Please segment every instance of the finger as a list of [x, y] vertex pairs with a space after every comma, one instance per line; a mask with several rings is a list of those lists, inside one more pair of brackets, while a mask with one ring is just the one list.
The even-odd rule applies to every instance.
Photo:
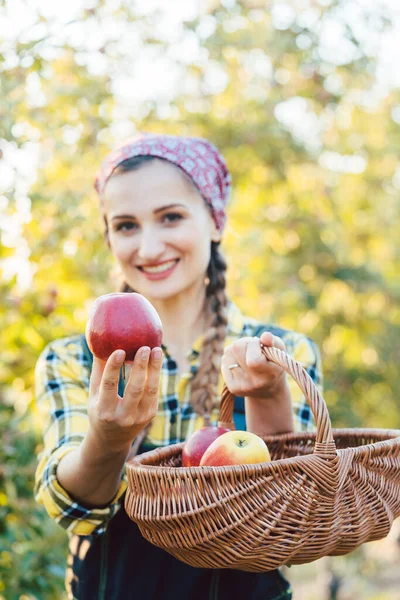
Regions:
[[135, 356], [132, 366], [128, 381], [125, 388], [124, 397], [124, 407], [128, 410], [132, 410], [136, 408], [144, 393], [146, 382], [151, 349], [149, 347], [145, 346], [139, 349]]
[[110, 356], [105, 365], [99, 388], [99, 395], [98, 406], [99, 410], [106, 408], [108, 409], [116, 404], [118, 399], [118, 386], [121, 367], [126, 357], [126, 353], [122, 350], [115, 350]]
[[100, 386], [102, 376], [105, 368], [106, 362], [93, 356], [93, 364], [91, 373], [90, 377], [89, 392], [89, 396], [93, 396], [98, 390]]
[[251, 339], [248, 343], [246, 351], [246, 364], [248, 368], [254, 371], [260, 372], [265, 370], [266, 359], [262, 353], [260, 339], [255, 337]]
[[148, 405], [143, 407], [148, 422], [150, 422], [156, 415], [158, 409], [159, 399], [160, 383], [163, 361], [164, 356], [160, 347], [152, 350], [149, 369], [148, 372], [146, 396], [146, 404]]
[[274, 347], [275, 347], [283, 351], [284, 351], [287, 349], [283, 340], [277, 336], [274, 336], [274, 340], [273, 343]]
[[269, 347], [273, 346], [274, 335], [270, 332], [263, 332], [260, 337], [260, 340], [262, 344]]
[[[237, 364], [241, 366], [240, 362], [242, 361], [238, 358], [238, 353], [234, 354], [233, 350], [231, 349], [226, 349], [222, 357], [221, 362], [221, 366], [225, 368], [229, 369], [229, 365], [230, 366]], [[244, 365], [245, 358], [245, 354], [243, 363]]]
[[285, 351], [286, 347], [284, 341], [279, 337], [274, 335], [270, 332], [263, 332], [260, 338], [261, 343], [266, 346], [271, 347], [273, 346], [281, 350]]
[[159, 388], [161, 375], [161, 371], [163, 362], [163, 353], [161, 348], [154, 348], [151, 353], [149, 366], [147, 376], [146, 391], [146, 395], [148, 399], [148, 403], [151, 404], [155, 402], [158, 403]]
[[226, 350], [226, 353], [232, 357], [232, 362], [237, 363], [241, 366], [244, 367], [246, 363], [246, 352], [249, 341], [253, 338], [247, 337], [234, 341]]
[[229, 350], [222, 356], [221, 366], [221, 370], [223, 377], [224, 381], [230, 386], [229, 389], [233, 391], [231, 384], [238, 381], [238, 376], [243, 374], [243, 368], [238, 361], [238, 360], [231, 350]]

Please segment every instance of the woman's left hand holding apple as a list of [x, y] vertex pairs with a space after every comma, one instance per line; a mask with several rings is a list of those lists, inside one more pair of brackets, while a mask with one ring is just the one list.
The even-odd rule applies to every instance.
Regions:
[[234, 342], [226, 348], [222, 358], [222, 373], [227, 387], [234, 395], [245, 397], [245, 405], [247, 429], [259, 435], [265, 435], [293, 431], [293, 421], [291, 396], [287, 380], [286, 373], [282, 367], [266, 359], [261, 349], [261, 344], [268, 347], [275, 347], [285, 352], [285, 345], [282, 339], [269, 332], [263, 332], [260, 338], [256, 337], [244, 337]]

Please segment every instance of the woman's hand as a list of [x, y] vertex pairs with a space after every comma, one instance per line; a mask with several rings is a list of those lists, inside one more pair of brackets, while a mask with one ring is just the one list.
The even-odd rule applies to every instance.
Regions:
[[[228, 388], [233, 394], [250, 398], [271, 398], [280, 395], [286, 384], [286, 373], [282, 368], [271, 361], [268, 361], [261, 351], [261, 345], [277, 348], [284, 351], [286, 346], [281, 339], [269, 332], [263, 332], [260, 338], [256, 337], [244, 337], [234, 342], [226, 348], [222, 360], [222, 371], [224, 379]], [[232, 365], [238, 365], [231, 369]]]
[[123, 398], [118, 395], [118, 385], [121, 367], [125, 359], [126, 353], [122, 350], [116, 350], [106, 362], [94, 357], [93, 367], [90, 382], [88, 412], [91, 430], [100, 445], [107, 448], [111, 452], [116, 452], [128, 448], [140, 431], [153, 419], [157, 412], [160, 376], [163, 359], [163, 354], [161, 348], [155, 348], [151, 351], [149, 347], [141, 347], [137, 353], [133, 362], [125, 389]]
[[94, 357], [90, 384], [88, 408], [89, 427], [80, 446], [64, 455], [57, 466], [57, 478], [61, 486], [77, 501], [89, 507], [99, 507], [108, 506], [118, 491], [124, 466], [134, 439], [156, 414], [158, 403], [158, 390], [163, 357], [161, 348], [155, 348], [151, 352], [149, 347], [142, 347], [135, 356], [123, 397], [118, 396], [118, 386], [120, 371], [126, 355], [124, 351], [116, 350], [105, 362]]

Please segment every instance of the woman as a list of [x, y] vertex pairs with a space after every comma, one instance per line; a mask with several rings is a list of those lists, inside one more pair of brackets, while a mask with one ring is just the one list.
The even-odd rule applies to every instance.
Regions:
[[215, 147], [204, 139], [146, 134], [108, 155], [96, 179], [106, 230], [107, 243], [123, 274], [123, 291], [136, 291], [147, 297], [159, 313], [163, 326], [163, 348], [142, 348], [136, 356], [126, 384], [119, 375], [126, 354], [116, 350], [105, 363], [91, 356], [83, 335], [53, 341], [43, 352], [37, 364], [37, 400], [46, 421], [43, 452], [36, 473], [36, 498], [70, 535], [67, 581], [68, 596], [79, 600], [137, 598], [141, 600], [227, 598], [243, 593], [254, 600], [291, 598], [289, 585], [278, 571], [258, 574], [231, 570], [193, 569], [143, 539], [134, 523], [127, 517], [123, 504], [126, 481], [124, 466], [129, 453], [182, 441], [205, 423], [218, 423], [218, 398], [224, 381], [236, 396], [235, 425], [262, 435], [314, 428], [311, 413], [298, 388], [280, 367], [264, 359], [259, 343], [284, 349], [302, 363], [318, 386], [321, 382], [319, 353], [316, 344], [303, 335], [247, 319], [227, 298], [225, 290], [226, 264], [219, 250], [226, 217], [225, 210], [230, 188], [230, 176], [223, 158]]

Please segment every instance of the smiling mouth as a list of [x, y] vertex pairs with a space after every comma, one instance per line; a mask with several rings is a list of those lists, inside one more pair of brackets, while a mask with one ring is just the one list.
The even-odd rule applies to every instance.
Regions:
[[158, 265], [152, 266], [139, 266], [138, 269], [146, 273], [153, 274], [163, 273], [163, 272], [167, 271], [176, 264], [180, 260], [178, 259], [174, 259]]

